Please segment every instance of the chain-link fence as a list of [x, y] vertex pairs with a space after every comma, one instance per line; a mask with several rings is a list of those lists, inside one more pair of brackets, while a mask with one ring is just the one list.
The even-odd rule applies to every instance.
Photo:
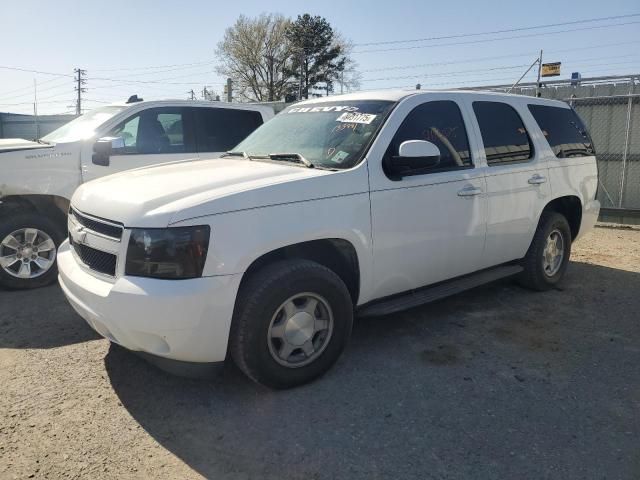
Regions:
[[640, 94], [626, 93], [628, 94], [567, 99], [587, 125], [593, 139], [597, 155], [599, 171], [599, 199], [603, 208], [640, 209]]

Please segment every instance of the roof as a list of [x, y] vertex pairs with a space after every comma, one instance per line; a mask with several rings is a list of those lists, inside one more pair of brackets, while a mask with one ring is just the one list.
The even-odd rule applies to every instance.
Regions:
[[125, 101], [111, 103], [109, 106], [117, 106], [132, 107], [140, 105], [155, 106], [185, 106], [228, 108], [238, 109], [259, 110], [264, 110], [273, 111], [273, 107], [251, 103], [230, 103], [218, 101], [193, 100], [175, 99], [164, 99], [160, 100], [144, 100], [128, 103]]
[[558, 106], [569, 107], [566, 103], [556, 100], [532, 97], [516, 94], [509, 94], [501, 92], [472, 90], [413, 90], [382, 90], [358, 92], [328, 97], [320, 97], [302, 101], [297, 104], [314, 104], [329, 101], [342, 101], [375, 100], [392, 101], [396, 102], [408, 97], [418, 95], [427, 97], [433, 94], [450, 94], [457, 97], [470, 95], [475, 97], [482, 96], [490, 97], [492, 99], [510, 99], [521, 101], [524, 99], [529, 103], [547, 104]]

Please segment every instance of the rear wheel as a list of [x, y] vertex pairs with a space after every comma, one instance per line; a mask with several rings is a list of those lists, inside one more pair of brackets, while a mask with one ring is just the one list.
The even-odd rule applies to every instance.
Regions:
[[57, 248], [64, 239], [64, 235], [56, 224], [45, 217], [31, 213], [11, 216], [3, 220], [0, 230], [0, 286], [15, 289], [23, 289], [40, 287], [54, 282], [57, 276], [56, 257]]
[[519, 280], [522, 285], [540, 291], [548, 290], [556, 285], [562, 278], [567, 268], [571, 251], [571, 243], [572, 239], [570, 227], [565, 217], [557, 212], [545, 212], [542, 216], [530, 247], [523, 261], [524, 272], [520, 275]]
[[230, 338], [231, 357], [244, 373], [257, 382], [273, 388], [288, 388], [309, 382], [326, 372], [340, 356], [350, 336], [353, 319], [353, 309], [351, 297], [344, 283], [333, 271], [315, 262], [304, 260], [287, 260], [274, 263], [252, 274], [242, 286], [236, 304]]

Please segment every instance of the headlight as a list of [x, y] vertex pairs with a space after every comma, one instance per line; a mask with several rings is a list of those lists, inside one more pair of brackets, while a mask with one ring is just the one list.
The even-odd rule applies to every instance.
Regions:
[[209, 241], [210, 231], [209, 226], [195, 226], [160, 229], [132, 229], [126, 257], [125, 275], [172, 279], [184, 279], [201, 277], [205, 263]]

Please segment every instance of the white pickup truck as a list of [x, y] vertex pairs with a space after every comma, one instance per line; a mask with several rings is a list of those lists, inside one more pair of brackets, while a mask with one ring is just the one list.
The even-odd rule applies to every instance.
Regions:
[[53, 282], [57, 276], [55, 265], [56, 249], [66, 236], [66, 216], [71, 196], [80, 183], [128, 169], [175, 161], [214, 156], [228, 150], [273, 116], [272, 107], [177, 100], [143, 101], [134, 96], [125, 103], [114, 104], [93, 110], [65, 125], [38, 141], [15, 139], [0, 140], [0, 286], [12, 288], [33, 288]]
[[153, 167], [115, 175], [82, 185], [73, 196], [68, 218], [70, 239], [58, 249], [59, 282], [70, 303], [97, 333], [174, 371], [193, 372], [213, 367], [229, 355], [250, 378], [274, 388], [292, 387], [319, 377], [338, 359], [350, 336], [354, 314], [383, 315], [425, 303], [506, 276], [516, 275], [522, 284], [537, 290], [549, 289], [561, 280], [567, 267], [572, 243], [594, 227], [600, 207], [595, 199], [598, 177], [592, 141], [578, 115], [565, 103], [521, 96], [473, 92], [390, 92], [386, 90], [311, 100], [291, 106], [252, 134], [221, 159]]

